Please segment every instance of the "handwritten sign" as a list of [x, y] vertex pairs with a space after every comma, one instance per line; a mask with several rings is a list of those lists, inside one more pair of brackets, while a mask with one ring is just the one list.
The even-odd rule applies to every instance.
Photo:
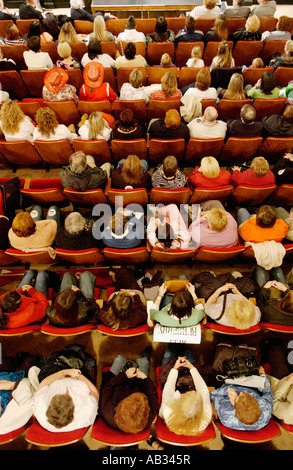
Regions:
[[176, 343], [196, 344], [200, 344], [201, 340], [201, 329], [200, 324], [192, 327], [187, 327], [173, 328], [161, 326], [160, 324], [155, 324], [154, 330], [153, 341], [157, 342]]

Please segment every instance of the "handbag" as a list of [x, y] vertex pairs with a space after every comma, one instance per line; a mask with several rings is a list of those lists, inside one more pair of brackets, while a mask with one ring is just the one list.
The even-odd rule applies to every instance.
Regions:
[[259, 370], [259, 366], [257, 362], [256, 357], [252, 355], [250, 349], [245, 345], [240, 345], [248, 351], [247, 355], [241, 357], [237, 356], [237, 351], [240, 346], [236, 346], [232, 359], [224, 360], [223, 363], [223, 375], [227, 378], [232, 378], [244, 376], [254, 375], [258, 375]]
[[212, 365], [212, 370], [214, 375], [219, 374], [224, 374], [223, 364], [225, 361], [229, 361], [233, 359], [233, 357], [237, 357], [241, 358], [251, 356], [255, 356], [257, 363], [260, 363], [260, 356], [258, 344], [257, 346], [249, 346], [245, 344], [241, 344], [236, 347], [230, 343], [224, 343], [222, 342], [217, 344]]

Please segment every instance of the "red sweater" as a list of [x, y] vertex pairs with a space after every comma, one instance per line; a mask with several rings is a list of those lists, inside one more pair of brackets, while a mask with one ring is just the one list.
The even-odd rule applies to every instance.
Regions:
[[216, 188], [224, 186], [231, 184], [230, 181], [231, 175], [229, 171], [220, 169], [219, 175], [215, 178], [208, 178], [204, 176], [202, 172], [198, 171], [200, 166], [197, 166], [194, 170], [188, 177], [188, 183], [192, 191], [195, 187], [216, 189]]
[[[29, 297], [25, 296], [22, 289], [17, 290], [21, 295], [21, 303], [19, 308], [15, 311], [11, 313], [3, 313], [7, 318], [7, 328], [16, 328], [28, 325], [35, 322], [40, 321], [46, 314], [46, 309], [49, 305], [49, 302], [43, 293], [37, 291], [32, 287], [27, 291], [26, 291]], [[2, 298], [8, 293], [4, 293], [0, 298], [1, 303]]]
[[251, 170], [252, 169], [248, 169], [240, 173], [240, 171], [239, 170], [235, 170], [231, 176], [231, 183], [235, 186], [246, 184], [252, 186], [262, 186], [270, 184], [275, 184], [275, 175], [270, 170], [265, 176], [259, 177], [255, 176]]
[[103, 100], [115, 101], [117, 97], [116, 94], [107, 82], [103, 82], [99, 87], [95, 88], [90, 88], [85, 84], [81, 87], [79, 95], [79, 99], [81, 100], [94, 101], [105, 101]]

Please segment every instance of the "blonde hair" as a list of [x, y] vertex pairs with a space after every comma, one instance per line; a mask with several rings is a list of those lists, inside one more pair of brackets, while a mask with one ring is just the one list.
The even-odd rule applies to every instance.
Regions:
[[262, 68], [264, 67], [264, 63], [262, 59], [258, 57], [256, 58], [254, 58], [252, 62], [252, 67], [257, 68]]
[[97, 38], [101, 41], [106, 41], [108, 38], [106, 26], [106, 24], [103, 17], [100, 15], [99, 15], [95, 17], [93, 25], [93, 36], [91, 37]]
[[222, 41], [227, 40], [228, 36], [227, 22], [226, 18], [222, 15], [221, 15], [215, 19], [214, 28], [221, 42]]
[[254, 321], [255, 317], [255, 306], [250, 300], [243, 296], [236, 299], [232, 305], [228, 308], [225, 314], [228, 322], [234, 327], [238, 329], [247, 329], [251, 327]]
[[260, 157], [255, 157], [252, 161], [251, 166], [251, 170], [254, 175], [258, 177], [260, 177], [264, 176], [268, 173], [269, 169], [269, 164], [267, 160], [263, 157], [259, 156]]
[[218, 67], [232, 67], [233, 63], [233, 58], [231, 49], [230, 44], [226, 41], [221, 41], [218, 48], [217, 56], [219, 60], [217, 64]]
[[71, 22], [67, 22], [62, 25], [58, 38], [58, 43], [61, 43], [66, 42], [69, 44], [73, 44], [80, 43], [81, 41], [78, 37], [76, 31]]
[[202, 158], [200, 167], [204, 176], [208, 178], [215, 178], [219, 175], [220, 171], [220, 167], [218, 162], [214, 157], [210, 156]]
[[125, 182], [129, 185], [138, 184], [141, 179], [143, 175], [143, 169], [141, 161], [137, 155], [132, 154], [127, 157], [123, 163], [122, 169], [121, 173], [123, 177]]
[[55, 134], [55, 129], [56, 129], [58, 125], [58, 121], [56, 115], [54, 111], [47, 107], [41, 107], [37, 112], [35, 117], [38, 128], [41, 134], [46, 137], [50, 137], [51, 134]]
[[293, 53], [293, 40], [290, 40], [286, 41], [284, 49], [286, 54], [290, 55], [290, 57]]
[[164, 94], [168, 97], [175, 93], [177, 89], [177, 82], [176, 78], [172, 72], [168, 72], [166, 73], [165, 73], [161, 80], [161, 89]]
[[233, 99], [238, 100], [245, 99], [246, 95], [244, 89], [243, 90], [244, 80], [242, 75], [238, 73], [234, 73], [231, 77], [226, 91], [225, 92], [223, 96], [223, 98], [228, 99]]
[[137, 69], [133, 69], [130, 74], [129, 77], [129, 81], [132, 86], [137, 89], [141, 87], [143, 82], [143, 74], [141, 70]]
[[197, 88], [202, 91], [208, 90], [211, 84], [211, 75], [209, 67], [205, 67], [200, 69], [199, 70], [196, 77], [196, 88]]
[[189, 436], [196, 435], [202, 431], [200, 428], [201, 423], [205, 420], [205, 414], [203, 410], [203, 401], [202, 397], [198, 391], [193, 390], [181, 394], [180, 398], [174, 399], [167, 406], [172, 410], [165, 422], [169, 430], [179, 435], [185, 435]]
[[20, 123], [25, 119], [25, 115], [18, 104], [11, 100], [7, 100], [9, 101], [4, 102], [1, 108], [0, 114], [1, 124], [2, 131], [7, 132], [13, 135], [19, 131]]
[[248, 18], [246, 21], [245, 27], [248, 32], [254, 33], [258, 31], [260, 27], [260, 22], [259, 18], [255, 15], [253, 15], [249, 17]]
[[63, 59], [65, 59], [71, 56], [71, 52], [72, 52], [71, 48], [68, 42], [65, 41], [58, 44], [57, 51], [59, 56]]
[[191, 53], [192, 63], [192, 67], [196, 66], [196, 64], [202, 57], [202, 51], [200, 47], [201, 46], [194, 46], [192, 49]]
[[90, 115], [88, 121], [88, 127], [89, 131], [88, 138], [90, 140], [94, 140], [98, 139], [101, 133], [105, 126], [103, 117], [101, 113], [97, 111], [90, 113]]
[[121, 212], [117, 211], [112, 217], [110, 223], [111, 228], [112, 232], [116, 234], [117, 235], [122, 235], [124, 232], [126, 224], [128, 220], [128, 218]]
[[210, 229], [217, 232], [222, 232], [225, 228], [227, 224], [227, 215], [225, 210], [220, 208], [212, 208], [209, 212], [208, 220]]
[[172, 61], [170, 55], [168, 53], [164, 53], [161, 57], [160, 65], [163, 67], [170, 67], [172, 65]]
[[207, 9], [211, 9], [215, 8], [215, 7], [217, 4], [217, 0], [204, 0], [204, 4]]

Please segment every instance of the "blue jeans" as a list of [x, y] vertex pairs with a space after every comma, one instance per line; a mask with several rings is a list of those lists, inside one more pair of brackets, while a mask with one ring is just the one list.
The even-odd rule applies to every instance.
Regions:
[[[94, 296], [95, 285], [96, 281], [96, 277], [89, 271], [84, 271], [86, 272], [81, 273], [79, 280], [79, 287], [83, 295], [87, 299], [92, 299]], [[72, 285], [77, 286], [78, 284], [77, 280], [74, 274], [69, 272], [65, 272], [62, 276], [60, 286], [60, 293], [68, 289], [71, 289]]]
[[195, 362], [195, 357], [192, 351], [188, 348], [186, 348], [185, 344], [178, 344], [171, 343], [167, 344], [165, 352], [162, 361], [162, 369], [172, 358], [180, 356], [185, 356], [187, 360], [191, 363]]
[[39, 272], [31, 269], [26, 272], [17, 288], [18, 289], [25, 285], [32, 285], [34, 279], [35, 281], [34, 286], [33, 286], [35, 290], [40, 292], [44, 294], [48, 299], [48, 288], [53, 287], [59, 277], [56, 273], [51, 271], [45, 270]]
[[[59, 229], [61, 225], [61, 212], [59, 207], [54, 205], [49, 207], [46, 219], [51, 219], [56, 221], [58, 228]], [[31, 210], [30, 213], [31, 216], [35, 222], [43, 219], [43, 209], [40, 207], [42, 206], [34, 205]]]
[[[252, 274], [253, 279], [258, 283], [259, 287], [262, 287], [268, 281], [267, 276], [266, 270], [262, 267], [261, 266], [257, 266], [254, 270]], [[275, 267], [270, 270], [270, 277], [269, 275], [270, 280], [275, 280], [284, 284], [286, 284], [286, 279], [282, 270], [281, 267]]]
[[[127, 362], [127, 358], [121, 354], [117, 356], [116, 356], [113, 362], [110, 370], [114, 375], [118, 375], [126, 362]], [[150, 366], [148, 358], [144, 356], [137, 359], [136, 360], [140, 370], [146, 375], [148, 376], [149, 370], [149, 366]]]
[[240, 208], [237, 213], [236, 219], [237, 221], [238, 227], [242, 223], [248, 220], [251, 216], [251, 215], [247, 209], [245, 208]]

